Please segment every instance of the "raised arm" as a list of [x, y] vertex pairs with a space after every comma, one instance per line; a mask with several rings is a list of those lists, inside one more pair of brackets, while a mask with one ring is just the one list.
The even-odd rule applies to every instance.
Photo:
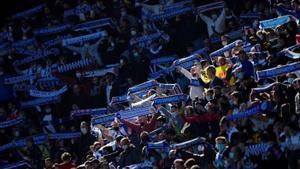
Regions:
[[179, 66], [175, 67], [185, 76], [189, 79], [192, 79], [192, 74], [190, 72], [183, 68]]
[[201, 13], [200, 16], [201, 19], [207, 24], [211, 23], [214, 21], [212, 19]]

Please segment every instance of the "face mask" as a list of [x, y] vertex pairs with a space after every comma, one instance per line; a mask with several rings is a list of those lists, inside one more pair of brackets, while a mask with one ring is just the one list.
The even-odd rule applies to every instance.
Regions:
[[294, 80], [293, 78], [288, 78], [288, 80], [287, 80], [289, 84], [292, 84]]
[[217, 150], [220, 152], [224, 150], [225, 149], [225, 145], [223, 144], [217, 144]]
[[138, 57], [139, 56], [138, 52], [135, 52], [133, 53], [134, 57]]
[[229, 43], [226, 41], [222, 41], [222, 45], [225, 46]]
[[126, 150], [128, 147], [128, 145], [123, 145], [122, 148], [124, 150]]
[[134, 36], [136, 35], [136, 31], [131, 31], [131, 35]]
[[127, 15], [126, 11], [122, 11], [121, 13], [121, 17], [122, 15], [123, 17]]
[[243, 79], [243, 75], [244, 76], [242, 72], [239, 72], [237, 75], [238, 80], [239, 79]]
[[212, 100], [212, 96], [207, 96], [205, 97], [207, 101], [211, 101]]
[[113, 128], [115, 131], [119, 131], [119, 127], [115, 127]]
[[285, 150], [286, 144], [287, 143], [284, 142], [280, 143], [280, 148], [283, 153]]
[[263, 65], [267, 64], [266, 63], [265, 59], [260, 59], [259, 61], [258, 59], [258, 64]]
[[235, 157], [234, 153], [232, 151], [231, 153], [230, 151], [229, 156], [230, 159], [234, 159]]
[[197, 147], [198, 152], [199, 151], [200, 152], [204, 151], [204, 146], [200, 145]]
[[82, 134], [85, 134], [83, 135], [87, 134], [87, 129], [85, 128], [80, 128]]
[[79, 78], [81, 77], [81, 73], [77, 72], [76, 73], [76, 77]]
[[45, 110], [46, 113], [50, 113], [51, 111], [51, 109], [49, 108]]

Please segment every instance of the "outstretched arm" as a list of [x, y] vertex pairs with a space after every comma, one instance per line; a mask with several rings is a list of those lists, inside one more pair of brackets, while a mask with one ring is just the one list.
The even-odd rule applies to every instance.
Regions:
[[192, 79], [192, 74], [190, 72], [183, 68], [179, 66], [175, 67], [185, 76], [189, 79]]

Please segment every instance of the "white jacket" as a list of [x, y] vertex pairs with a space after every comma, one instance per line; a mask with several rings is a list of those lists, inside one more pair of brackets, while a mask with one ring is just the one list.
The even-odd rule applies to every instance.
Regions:
[[[189, 86], [190, 88], [189, 95], [192, 100], [193, 100], [197, 97], [202, 98], [203, 96], [203, 94], [204, 90], [202, 86]], [[197, 78], [193, 77], [191, 73], [185, 69], [184, 68], [180, 68], [180, 72], [186, 77], [190, 80], [192, 79], [196, 79]]]
[[[225, 9], [224, 7], [221, 13], [215, 21], [213, 21], [210, 17], [206, 16], [201, 13], [200, 16], [201, 19], [207, 24], [207, 28], [209, 37], [211, 37], [213, 34], [215, 29], [216, 32], [221, 34], [222, 33], [225, 31], [225, 21], [226, 17], [225, 13]], [[214, 26], [214, 31], [213, 29]]]

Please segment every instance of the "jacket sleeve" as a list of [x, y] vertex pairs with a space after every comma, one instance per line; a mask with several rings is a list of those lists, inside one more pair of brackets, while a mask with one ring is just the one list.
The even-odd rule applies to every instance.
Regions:
[[200, 18], [207, 24], [212, 24], [213, 20], [205, 15], [204, 14], [200, 14]]
[[185, 69], [181, 67], [180, 66], [180, 71], [183, 75], [189, 79], [192, 79], [192, 74], [190, 72]]
[[141, 125], [130, 122], [127, 120], [121, 119], [120, 121], [125, 125], [130, 128], [137, 133], [138, 133], [140, 126]]

